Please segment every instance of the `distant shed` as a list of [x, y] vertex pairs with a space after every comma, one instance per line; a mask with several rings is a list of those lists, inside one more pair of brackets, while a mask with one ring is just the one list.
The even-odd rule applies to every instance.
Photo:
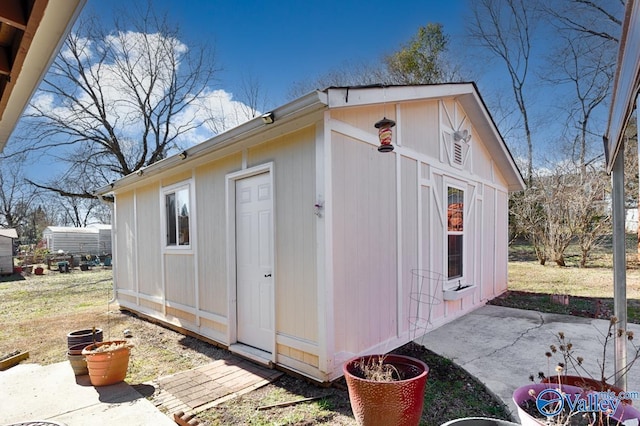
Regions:
[[77, 253], [98, 255], [111, 253], [111, 225], [91, 225], [85, 228], [73, 227], [66, 227], [48, 226], [43, 232], [43, 237], [50, 252], [54, 253], [61, 250], [67, 253]]
[[14, 229], [0, 229], [0, 274], [9, 274], [13, 273], [13, 240], [18, 238], [17, 231]]

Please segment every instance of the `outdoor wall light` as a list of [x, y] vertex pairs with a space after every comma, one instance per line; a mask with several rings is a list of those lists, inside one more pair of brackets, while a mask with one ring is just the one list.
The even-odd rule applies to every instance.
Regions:
[[183, 151], [179, 154], [179, 158], [183, 160], [187, 158], [188, 154], [187, 155], [187, 151]]
[[136, 172], [138, 176], [142, 176], [143, 174], [143, 169], [140, 169]]
[[453, 137], [454, 141], [464, 141], [466, 144], [471, 138], [471, 136], [468, 130], [464, 129], [466, 130], [457, 130], [453, 133]]
[[377, 122], [373, 125], [378, 129], [378, 133], [380, 144], [378, 148], [378, 152], [390, 152], [395, 149], [391, 143], [392, 139], [392, 129], [396, 124], [395, 120], [388, 119], [385, 117]]
[[273, 112], [268, 112], [264, 114], [261, 117], [264, 124], [271, 124], [273, 123], [275, 119], [274, 114]]

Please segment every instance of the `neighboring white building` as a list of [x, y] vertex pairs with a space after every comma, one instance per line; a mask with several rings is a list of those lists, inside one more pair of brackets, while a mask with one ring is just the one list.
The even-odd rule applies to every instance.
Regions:
[[94, 225], [90, 225], [84, 228], [76, 227], [65, 227], [49, 226], [43, 230], [43, 239], [46, 243], [46, 246], [51, 253], [56, 253], [61, 250], [66, 253], [75, 254], [89, 254], [96, 255], [111, 254], [112, 250], [111, 237], [111, 225], [105, 225], [98, 224]]
[[[340, 376], [342, 363], [353, 355], [391, 350], [430, 328], [437, 327], [479, 307], [507, 289], [508, 237], [508, 193], [524, 189], [524, 182], [474, 83], [381, 87], [340, 87], [317, 91], [98, 190], [103, 199], [114, 197], [114, 287], [119, 306], [157, 319], [224, 344], [233, 352], [267, 363], [273, 363], [324, 382]], [[396, 149], [389, 153], [378, 152], [378, 130], [373, 125], [385, 116], [396, 121], [392, 141]]]
[[638, 229], [638, 208], [625, 208], [626, 215], [625, 222], [625, 229], [626, 233], [637, 233]]
[[0, 229], [0, 274], [12, 274], [14, 265], [13, 261], [14, 247], [13, 240], [18, 238], [17, 231], [14, 229]]

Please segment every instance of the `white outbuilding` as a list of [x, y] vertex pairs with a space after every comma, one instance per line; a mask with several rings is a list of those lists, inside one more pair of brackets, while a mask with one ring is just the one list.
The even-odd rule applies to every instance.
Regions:
[[43, 238], [47, 247], [51, 253], [63, 252], [73, 254], [85, 254], [98, 255], [111, 254], [112, 249], [111, 244], [111, 225], [96, 224], [85, 227], [68, 227], [52, 226], [46, 227], [43, 231]]
[[[323, 382], [340, 376], [343, 361], [358, 354], [389, 351], [419, 335], [476, 309], [507, 289], [509, 192], [522, 190], [525, 183], [473, 82], [441, 85], [338, 87], [313, 92], [202, 143], [123, 178], [97, 192], [103, 199], [114, 199], [114, 291], [121, 308], [134, 311], [223, 344], [233, 352], [269, 364], [276, 364]], [[382, 136], [391, 137], [392, 150], [379, 148], [378, 124], [383, 117], [395, 122], [390, 132], [382, 126]]]
[[14, 266], [13, 260], [14, 252], [14, 240], [18, 238], [17, 231], [11, 228], [0, 229], [0, 274], [12, 274]]

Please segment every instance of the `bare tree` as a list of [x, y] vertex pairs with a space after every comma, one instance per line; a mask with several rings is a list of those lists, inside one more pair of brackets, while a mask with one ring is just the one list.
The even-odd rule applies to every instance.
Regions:
[[531, 10], [527, 8], [524, 0], [479, 0], [472, 2], [472, 17], [468, 29], [469, 35], [488, 51], [502, 62], [508, 73], [515, 102], [522, 118], [522, 122], [527, 148], [527, 176], [528, 184], [531, 185], [533, 177], [533, 146], [529, 107], [525, 90], [526, 84], [530, 73], [531, 39], [532, 23]]
[[620, 30], [622, 23], [621, 19], [623, 15], [625, 0], [555, 0], [551, 2], [540, 2], [540, 7], [551, 19], [558, 30], [575, 34], [580, 37], [595, 38], [611, 42], [617, 46]]
[[365, 62], [348, 62], [343, 64], [338, 68], [329, 71], [313, 79], [295, 82], [288, 91], [288, 98], [293, 99], [309, 93], [314, 90], [322, 89], [333, 86], [350, 86], [371, 85], [390, 84], [390, 80], [385, 68], [379, 63], [370, 64]]
[[554, 54], [550, 65], [558, 71], [554, 76], [546, 78], [553, 84], [558, 86], [569, 85], [572, 95], [566, 105], [567, 119], [566, 123], [571, 142], [571, 154], [574, 162], [580, 164], [581, 174], [586, 175], [588, 164], [595, 159], [602, 157], [601, 140], [602, 129], [598, 128], [593, 122], [594, 114], [607, 98], [610, 92], [610, 83], [613, 78], [613, 71], [610, 52], [601, 40], [583, 40], [575, 38], [562, 37], [564, 44], [562, 48]]
[[[71, 187], [62, 187], [57, 182], [37, 183], [38, 187], [54, 191], [62, 195], [87, 198], [94, 197], [90, 190], [163, 159], [171, 149], [179, 148], [182, 138], [202, 125], [207, 118], [193, 110], [198, 108], [196, 101], [205, 91], [215, 75], [216, 69], [211, 51], [205, 47], [191, 49], [180, 41], [178, 29], [169, 23], [166, 16], [157, 16], [149, 3], [146, 9], [120, 13], [114, 24], [114, 30], [109, 32], [100, 27], [97, 19], [88, 18], [79, 23], [69, 36], [26, 113], [25, 125], [30, 129], [28, 139], [36, 141], [28, 147], [32, 150], [49, 150], [68, 166], [64, 180], [93, 180], [93, 186], [84, 185], [81, 190]], [[124, 19], [129, 19], [125, 26]]]
[[38, 193], [36, 189], [26, 183], [24, 178], [23, 167], [23, 163], [15, 158], [11, 160], [2, 160], [0, 170], [0, 226], [10, 228], [15, 228], [20, 232], [29, 214], [31, 205], [38, 197]]
[[544, 265], [547, 260], [552, 260], [559, 266], [566, 266], [565, 252], [572, 241], [577, 240], [581, 251], [580, 267], [586, 266], [590, 252], [602, 236], [610, 232], [610, 217], [606, 202], [609, 183], [606, 174], [599, 167], [592, 164], [587, 166], [588, 173], [582, 175], [580, 163], [556, 163], [552, 170], [546, 170], [545, 174], [534, 176], [533, 184], [511, 198], [510, 213], [515, 232], [526, 237], [532, 244], [540, 264]]

